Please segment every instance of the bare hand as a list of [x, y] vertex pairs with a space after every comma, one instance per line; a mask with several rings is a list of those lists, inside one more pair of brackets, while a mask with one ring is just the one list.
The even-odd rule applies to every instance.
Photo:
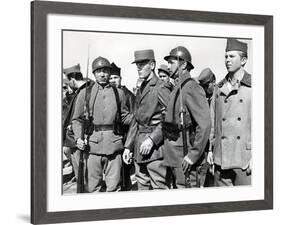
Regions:
[[84, 149], [85, 151], [85, 148], [87, 144], [86, 138], [85, 140], [83, 140], [80, 138], [78, 138], [76, 144], [76, 145], [78, 149], [83, 151]]
[[129, 149], [124, 149], [123, 155], [122, 156], [124, 163], [128, 165], [129, 164], [131, 164], [132, 160], [132, 154]]
[[213, 153], [210, 151], [209, 150], [207, 157], [207, 162], [211, 165], [215, 164], [214, 163], [213, 157]]
[[70, 160], [71, 158], [71, 148], [69, 147], [63, 146], [63, 151], [67, 159]]
[[184, 173], [185, 173], [190, 169], [193, 164], [193, 162], [189, 159], [187, 155], [183, 158], [182, 164], [182, 168]]
[[252, 170], [252, 158], [249, 162], [248, 167], [246, 170], [246, 174], [249, 175], [251, 174]]
[[148, 155], [150, 152], [152, 148], [154, 143], [153, 142], [151, 139], [152, 138], [146, 138], [142, 144], [141, 143], [140, 150], [140, 154], [143, 155]]

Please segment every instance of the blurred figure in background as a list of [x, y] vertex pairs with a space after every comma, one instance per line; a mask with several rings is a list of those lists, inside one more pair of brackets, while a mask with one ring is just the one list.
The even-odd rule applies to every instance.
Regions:
[[68, 97], [68, 102], [67, 107], [65, 107], [63, 114], [64, 114], [63, 119], [63, 151], [66, 156], [70, 161], [73, 167], [74, 173], [77, 180], [79, 159], [79, 155], [78, 155], [75, 141], [71, 122], [72, 118], [77, 97], [81, 90], [92, 84], [92, 81], [88, 81], [88, 82], [84, 79], [80, 69], [80, 64], [78, 64], [68, 68], [64, 68], [63, 72], [67, 78], [68, 82], [67, 83], [69, 87], [72, 91], [72, 93], [67, 95], [67, 91], [65, 94], [66, 94], [66, 100]]
[[160, 79], [161, 80], [165, 82], [170, 86], [170, 90], [172, 91], [174, 86], [172, 82], [171, 83], [170, 73], [168, 69], [168, 66], [164, 64], [161, 64], [159, 68], [158, 69], [158, 75]]
[[[217, 90], [216, 83], [216, 77], [215, 75], [210, 68], [206, 68], [201, 71], [201, 72], [198, 78], [197, 78], [200, 85], [203, 89], [204, 89], [209, 106], [210, 106], [212, 100], [216, 95]], [[210, 159], [207, 158], [209, 154], [208, 153], [210, 146], [210, 142], [209, 139], [205, 148], [205, 153], [206, 161], [203, 165], [201, 169], [202, 174], [200, 184], [201, 187], [206, 187], [213, 186], [214, 184], [214, 166], [212, 162], [210, 165]]]
[[[113, 62], [112, 61], [111, 66], [110, 84], [114, 86], [123, 90], [125, 95], [125, 103], [130, 113], [134, 112], [133, 111], [134, 104], [135, 100], [135, 96], [126, 86], [122, 85], [121, 68], [120, 68]], [[123, 162], [122, 167], [122, 175], [121, 173], [122, 179], [122, 190], [131, 190], [132, 186], [131, 177], [130, 177], [134, 172], [134, 168], [132, 168], [133, 163], [127, 164]], [[125, 142], [127, 137], [128, 129], [129, 131], [129, 126], [124, 125], [123, 128], [123, 134], [124, 132], [123, 139], [124, 144]]]

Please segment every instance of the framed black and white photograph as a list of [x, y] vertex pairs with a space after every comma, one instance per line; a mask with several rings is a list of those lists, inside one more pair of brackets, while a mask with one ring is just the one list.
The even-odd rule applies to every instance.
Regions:
[[273, 16], [257, 15], [103, 5], [37, 1], [31, 3], [32, 81], [32, 130], [31, 169], [32, 173], [31, 220], [33, 224], [167, 216], [273, 209], [273, 109]]

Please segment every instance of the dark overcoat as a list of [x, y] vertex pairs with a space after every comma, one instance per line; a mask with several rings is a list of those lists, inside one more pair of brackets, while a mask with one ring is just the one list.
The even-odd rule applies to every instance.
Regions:
[[[202, 157], [210, 134], [211, 126], [211, 122], [209, 106], [206, 97], [205, 93], [202, 87], [195, 81], [191, 78], [182, 88], [182, 105], [186, 113], [184, 120], [187, 128], [188, 126], [187, 133], [188, 157], [193, 163], [197, 163]], [[181, 167], [184, 155], [183, 150], [183, 145], [182, 132], [180, 132], [176, 140], [165, 138], [164, 149], [164, 164], [171, 167]], [[190, 74], [187, 71], [179, 76], [180, 81], [178, 85], [176, 85], [171, 95], [166, 114], [165, 121], [169, 123], [173, 123], [180, 127], [180, 101], [181, 95], [175, 94], [180, 91], [179, 88], [179, 84], [182, 84], [186, 80], [190, 78]]]
[[[138, 164], [139, 163], [145, 163], [159, 159], [163, 158], [163, 155], [161, 147], [163, 144], [163, 136], [161, 126], [161, 120], [164, 112], [167, 106], [169, 99], [170, 91], [169, 87], [166, 83], [162, 81], [154, 74], [152, 78], [146, 83], [142, 83], [141, 87], [137, 91], [135, 102], [134, 113], [137, 123], [138, 127], [137, 134], [135, 139], [134, 156]], [[154, 145], [149, 155], [145, 156], [140, 154], [140, 147], [144, 140], [148, 137], [152, 139]]]

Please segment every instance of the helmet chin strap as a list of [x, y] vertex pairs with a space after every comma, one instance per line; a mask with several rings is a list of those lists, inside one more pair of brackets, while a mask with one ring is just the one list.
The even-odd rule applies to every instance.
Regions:
[[[175, 79], [179, 78], [180, 72], [179, 74], [180, 71], [179, 66], [181, 65], [178, 65], [176, 69], [172, 75], [171, 74], [171, 78]], [[179, 61], [178, 62], [179, 64]]]

